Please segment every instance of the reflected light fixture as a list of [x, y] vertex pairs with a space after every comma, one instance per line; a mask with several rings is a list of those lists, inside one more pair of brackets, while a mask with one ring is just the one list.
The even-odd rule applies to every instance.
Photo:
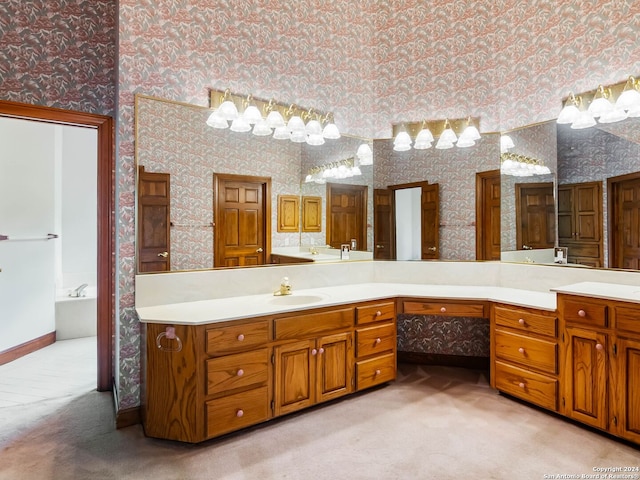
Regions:
[[359, 164], [363, 166], [368, 165], [373, 165], [373, 153], [371, 148], [368, 143], [362, 143], [358, 148], [356, 154], [358, 161], [359, 159]]
[[238, 111], [236, 106], [234, 102], [230, 98], [230, 90], [228, 89], [224, 92], [220, 106], [218, 108], [219, 113], [224, 119], [228, 121], [232, 121], [238, 117]]
[[595, 118], [599, 118], [603, 115], [613, 111], [614, 107], [610, 100], [611, 93], [610, 89], [606, 89], [600, 84], [597, 89], [593, 99], [588, 108], [589, 113]]
[[252, 97], [250, 93], [244, 103], [244, 111], [242, 115], [243, 119], [249, 124], [252, 125], [256, 124], [258, 121], [262, 119], [262, 115], [260, 111], [256, 106], [251, 103]]
[[616, 102], [616, 106], [621, 109], [627, 110], [640, 107], [640, 80], [636, 80], [633, 76], [630, 75], [623, 88], [623, 90]]
[[513, 140], [510, 136], [505, 134], [506, 135], [501, 135], [500, 139], [500, 143], [501, 153], [505, 153], [506, 152], [510, 149], [515, 147]]
[[581, 97], [576, 97], [571, 91], [566, 102], [557, 119], [557, 124], [571, 124], [579, 117], [580, 111], [578, 107], [581, 103]]
[[322, 132], [323, 137], [327, 139], [340, 139], [341, 135], [337, 126], [335, 125], [332, 114], [327, 114], [322, 122], [327, 122]]
[[218, 129], [225, 129], [229, 128], [228, 121], [220, 114], [219, 110], [216, 110], [210, 114], [206, 122], [208, 126]]
[[434, 138], [432, 133], [426, 124], [426, 121], [423, 121], [422, 127], [415, 139], [414, 148], [419, 150], [431, 148]]
[[394, 124], [392, 128], [394, 136], [394, 151], [406, 151], [410, 149], [412, 145], [411, 138], [415, 138], [413, 144], [413, 148], [417, 150], [425, 150], [431, 148], [435, 139], [432, 132], [441, 132], [436, 143], [436, 148], [441, 150], [455, 147], [466, 148], [474, 146], [481, 137], [479, 130], [475, 125], [479, 125], [479, 118], [474, 118], [469, 116], [464, 118], [437, 120], [423, 120], [419, 122], [412, 122], [400, 124]]

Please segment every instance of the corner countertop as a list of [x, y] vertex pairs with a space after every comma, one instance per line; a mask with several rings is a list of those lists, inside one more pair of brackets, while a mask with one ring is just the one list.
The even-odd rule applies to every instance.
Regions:
[[295, 290], [292, 295], [280, 297], [269, 294], [241, 296], [138, 308], [136, 310], [142, 323], [167, 323], [189, 325], [208, 324], [260, 316], [291, 312], [344, 304], [401, 297], [415, 297], [460, 300], [490, 301], [518, 306], [554, 311], [556, 307], [556, 294], [501, 287], [486, 286], [433, 285], [389, 283], [363, 283], [348, 285]]
[[632, 302], [633, 303], [640, 303], [640, 286], [593, 282], [582, 282], [550, 289], [553, 291], [559, 293], [577, 295], [608, 300]]

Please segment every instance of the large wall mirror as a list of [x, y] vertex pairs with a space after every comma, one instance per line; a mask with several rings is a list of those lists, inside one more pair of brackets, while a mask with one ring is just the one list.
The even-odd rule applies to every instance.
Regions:
[[[331, 185], [351, 186], [362, 191], [357, 220], [360, 236], [350, 257], [355, 260], [371, 258], [373, 213], [372, 202], [373, 169], [372, 165], [360, 166], [360, 175], [340, 179], [330, 178], [320, 183], [305, 181], [311, 171], [336, 166], [344, 160], [353, 159], [359, 146], [368, 140], [345, 135], [336, 140], [328, 140], [320, 147], [212, 128], [205, 124], [210, 112], [208, 108], [137, 94], [135, 109], [136, 135], [136, 160], [138, 171], [138, 194], [136, 215], [138, 272], [176, 271], [260, 264], [340, 260], [339, 248], [327, 248], [327, 227], [333, 225], [333, 232], [340, 230], [350, 244], [354, 232], [341, 224], [351, 219], [349, 213], [333, 216], [326, 197]], [[221, 264], [214, 251], [214, 244], [219, 238], [231, 244], [238, 242], [233, 229], [222, 222], [225, 205], [235, 202], [237, 194], [248, 202], [263, 202], [260, 211], [267, 214], [262, 219], [251, 211], [239, 221], [247, 223], [250, 232], [260, 223], [270, 238], [256, 239], [257, 244], [250, 247], [256, 254], [244, 263]], [[300, 218], [282, 218], [301, 215], [307, 205], [309, 215], [317, 215], [311, 228]], [[267, 180], [269, 185], [252, 189], [251, 183], [255, 178]], [[218, 186], [218, 195], [223, 195], [223, 181], [228, 181], [225, 199], [215, 198], [214, 183]], [[214, 215], [214, 204], [218, 204], [218, 219]]]
[[[514, 145], [508, 151], [526, 158], [540, 160], [551, 169], [551, 174], [526, 177], [502, 175], [501, 190], [501, 202], [502, 260], [507, 261], [544, 263], [556, 263], [553, 249], [547, 248], [555, 238], [555, 246], [565, 247], [567, 257], [562, 265], [607, 268], [640, 269], [640, 149], [640, 118], [629, 118], [621, 122], [597, 125], [587, 129], [571, 129], [569, 125], [560, 125], [553, 121], [529, 126], [505, 133], [511, 137]], [[533, 228], [536, 240], [544, 239], [545, 225], [548, 245], [533, 245], [523, 240], [522, 230]], [[554, 219], [549, 221], [551, 207], [542, 192], [551, 181], [554, 185]], [[523, 194], [531, 186], [532, 195]], [[532, 211], [525, 215], [527, 206]], [[541, 214], [547, 208], [546, 216]]]

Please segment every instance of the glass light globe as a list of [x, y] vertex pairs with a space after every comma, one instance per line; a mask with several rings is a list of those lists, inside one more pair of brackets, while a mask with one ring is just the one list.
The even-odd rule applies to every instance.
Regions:
[[599, 97], [594, 99], [591, 103], [588, 108], [589, 113], [595, 118], [597, 118], [605, 114], [610, 112], [614, 109], [614, 105], [607, 99], [602, 97]]
[[481, 136], [478, 130], [475, 126], [471, 125], [470, 125], [466, 127], [461, 136], [461, 138], [464, 137], [469, 139], [473, 141], [478, 140], [482, 137]]
[[361, 165], [373, 165], [373, 153], [370, 147], [367, 143], [362, 143], [358, 148], [356, 154]]
[[275, 128], [273, 136], [274, 139], [285, 140], [289, 140], [291, 136], [291, 134], [286, 125], [284, 125], [279, 127]]
[[326, 142], [325, 141], [324, 137], [320, 134], [313, 134], [308, 136], [305, 142], [309, 145], [316, 146], [322, 145]]
[[237, 108], [234, 103], [230, 100], [226, 100], [219, 106], [218, 110], [223, 118], [229, 121], [235, 120], [238, 116], [238, 112]]
[[[440, 137], [440, 139], [444, 142], [450, 143], [454, 143], [457, 141], [457, 137], [455, 133], [451, 128], [446, 128], [442, 133]], [[438, 148], [437, 146], [436, 144], [436, 148]]]
[[574, 105], [572, 104], [570, 105], [566, 105], [561, 111], [557, 119], [557, 124], [569, 124], [573, 123], [577, 119], [580, 114], [580, 110]]
[[395, 136], [393, 151], [407, 151], [411, 149], [411, 145], [412, 143], [411, 138], [406, 131], [401, 131]]
[[311, 120], [307, 123], [306, 128], [306, 133], [309, 135], [322, 135], [323, 130], [321, 125], [319, 121], [315, 120]]
[[206, 122], [208, 126], [219, 129], [225, 129], [230, 127], [227, 121], [224, 117], [220, 115], [219, 110], [216, 110], [209, 116]]
[[291, 135], [290, 140], [295, 143], [303, 143], [307, 141], [307, 136], [306, 132], [305, 132], [296, 131], [291, 133]]
[[631, 89], [623, 91], [617, 100], [615, 106], [621, 109], [627, 110], [636, 106], [640, 105], [640, 92], [634, 89]]
[[466, 148], [471, 147], [475, 145], [475, 141], [469, 138], [464, 138], [462, 135], [458, 140], [456, 144], [456, 146], [462, 148]]
[[624, 120], [629, 116], [628, 112], [627, 112], [616, 107], [610, 111], [604, 114], [599, 118], [599, 122], [604, 124], [609, 123], [613, 123], [618, 122]]
[[289, 120], [287, 124], [287, 128], [291, 133], [306, 134], [305, 125], [300, 116], [294, 115]]
[[337, 127], [334, 123], [328, 123], [324, 128], [322, 134], [324, 138], [329, 139], [338, 139], [342, 136], [341, 135]]
[[245, 121], [243, 117], [239, 116], [233, 120], [230, 129], [232, 131], [241, 133], [250, 131], [251, 130], [251, 126]]
[[270, 127], [268, 125], [266, 121], [266, 120], [261, 118], [261, 119], [256, 122], [253, 128], [253, 129], [252, 133], [257, 136], [266, 136], [271, 135], [272, 131]]
[[280, 112], [276, 111], [277, 110], [272, 110], [267, 116], [266, 121], [270, 128], [274, 129], [280, 127], [284, 127], [286, 124], [283, 117]]
[[254, 105], [250, 105], [244, 110], [243, 117], [246, 122], [252, 125], [257, 123], [262, 117], [260, 110]]
[[441, 136], [436, 144], [435, 148], [438, 149], [450, 149], [454, 146], [453, 142], [450, 142], [445, 139]]
[[596, 125], [596, 121], [586, 109], [580, 112], [578, 117], [571, 125], [571, 129], [582, 129], [589, 128]]

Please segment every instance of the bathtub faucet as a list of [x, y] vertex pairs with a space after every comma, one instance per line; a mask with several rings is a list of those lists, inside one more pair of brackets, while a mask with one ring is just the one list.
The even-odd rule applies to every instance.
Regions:
[[84, 283], [76, 288], [76, 289], [70, 291], [69, 296], [72, 297], [83, 297], [87, 294], [83, 291], [88, 287], [88, 283]]

